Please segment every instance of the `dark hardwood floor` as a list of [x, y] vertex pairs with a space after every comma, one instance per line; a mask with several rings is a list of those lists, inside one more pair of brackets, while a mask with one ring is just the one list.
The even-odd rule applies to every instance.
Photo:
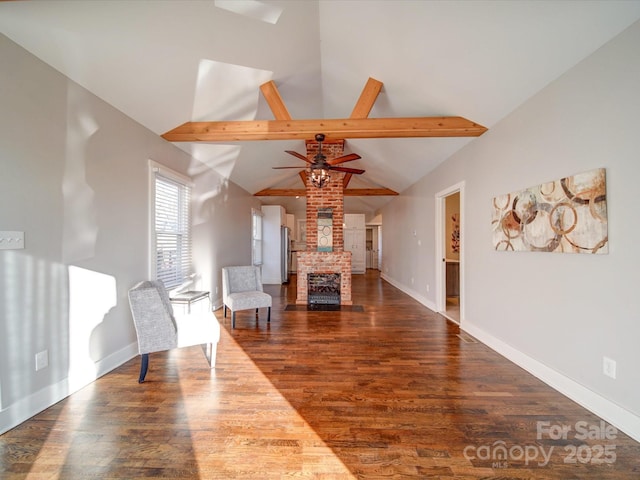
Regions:
[[[454, 325], [380, 279], [376, 272], [371, 272], [353, 277], [353, 299], [364, 311], [315, 312], [285, 311], [286, 305], [295, 303], [295, 281], [285, 286], [266, 286], [275, 299], [270, 326], [264, 313], [257, 323], [252, 312], [238, 312], [235, 331], [219, 309], [216, 314], [223, 327], [215, 370], [209, 370], [201, 348], [195, 347], [152, 354], [146, 384], [137, 384], [139, 358], [134, 359], [75, 394], [0, 437], [0, 479], [107, 479], [160, 478], [183, 479], [270, 479], [293, 478], [334, 479], [420, 478], [447, 479], [640, 479], [640, 445], [480, 343], [465, 335]], [[582, 426], [595, 436], [606, 437], [581, 440]], [[562, 429], [570, 429], [562, 439]]]

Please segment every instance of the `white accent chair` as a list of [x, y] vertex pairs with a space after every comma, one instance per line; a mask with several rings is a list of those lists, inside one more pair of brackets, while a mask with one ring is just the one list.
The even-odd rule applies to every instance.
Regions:
[[176, 318], [166, 290], [163, 283], [159, 281], [142, 281], [129, 290], [128, 294], [130, 306], [138, 339], [138, 346], [141, 357], [141, 368], [138, 383], [144, 382], [148, 368], [150, 353], [195, 345], [204, 345], [205, 355], [211, 368], [215, 368], [215, 362], [217, 346], [220, 336], [220, 325], [211, 311], [204, 314], [190, 314]]
[[260, 270], [258, 266], [231, 266], [222, 268], [223, 301], [224, 307], [224, 317], [226, 317], [228, 307], [232, 313], [232, 328], [235, 328], [235, 314], [237, 310], [255, 309], [257, 319], [259, 308], [268, 308], [267, 322], [270, 322], [270, 318], [272, 303], [272, 297], [263, 291]]

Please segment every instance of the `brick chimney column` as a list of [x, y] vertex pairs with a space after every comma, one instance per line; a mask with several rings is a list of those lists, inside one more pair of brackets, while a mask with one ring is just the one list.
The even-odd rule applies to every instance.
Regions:
[[[298, 252], [297, 287], [296, 304], [308, 304], [308, 273], [340, 273], [340, 305], [352, 305], [351, 290], [351, 251], [344, 251], [344, 235], [343, 231], [344, 215], [343, 181], [345, 173], [330, 171], [331, 181], [322, 188], [315, 187], [311, 182], [311, 175], [307, 176], [306, 184], [307, 200], [306, 220], [307, 228], [306, 252]], [[332, 209], [333, 243], [333, 252], [318, 251], [318, 210], [328, 208]], [[343, 155], [344, 147], [344, 140], [323, 141], [323, 154], [329, 159]], [[307, 157], [311, 159], [315, 156], [318, 150], [317, 142], [307, 141]]]
[[[319, 208], [331, 208], [333, 215], [333, 250], [342, 252], [344, 248], [343, 226], [344, 222], [344, 208], [343, 185], [344, 173], [340, 172], [330, 171], [331, 180], [325, 187], [319, 188], [312, 185], [310, 175], [307, 176], [307, 182], [306, 186], [307, 198], [306, 223], [307, 227], [307, 251], [317, 251], [318, 235], [317, 227], [318, 212]], [[344, 155], [344, 140], [323, 141], [323, 154], [329, 159]], [[318, 153], [318, 142], [307, 141], [307, 157], [311, 159]]]

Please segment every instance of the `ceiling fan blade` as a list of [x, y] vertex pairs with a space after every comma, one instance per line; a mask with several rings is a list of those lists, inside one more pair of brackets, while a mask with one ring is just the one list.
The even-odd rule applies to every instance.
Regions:
[[312, 164], [314, 163], [305, 156], [297, 152], [289, 150], [286, 150], [285, 152], [298, 158], [308, 163]]
[[361, 156], [357, 154], [353, 153], [346, 155], [329, 160], [328, 163], [331, 165], [336, 165], [347, 162], [359, 159], [361, 158]]
[[343, 167], [336, 167], [330, 166], [330, 170], [338, 171], [348, 173], [357, 174], [361, 174], [365, 172], [365, 170], [351, 168]]
[[306, 167], [296, 166], [285, 166], [283, 167], [272, 167], [272, 169], [294, 169], [292, 168], [301, 169]]

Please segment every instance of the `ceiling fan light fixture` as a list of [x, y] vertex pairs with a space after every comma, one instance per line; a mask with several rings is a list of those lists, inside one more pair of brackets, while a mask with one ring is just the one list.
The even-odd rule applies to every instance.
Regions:
[[[316, 134], [315, 138], [318, 145], [317, 153], [313, 157], [313, 159], [309, 158], [311, 153], [306, 156], [291, 150], [285, 150], [286, 153], [290, 154], [307, 163], [307, 176], [302, 178], [306, 183], [310, 177], [312, 186], [318, 188], [322, 188], [328, 184], [331, 179], [330, 170], [334, 170], [340, 172], [351, 175], [355, 174], [359, 175], [365, 172], [365, 170], [340, 166], [341, 164], [362, 158], [357, 154], [352, 153], [333, 158], [329, 162], [322, 151], [322, 143], [325, 138], [325, 134]], [[271, 167], [275, 169], [300, 168], [291, 166], [283, 166], [281, 167]]]
[[322, 188], [330, 182], [331, 178], [328, 170], [323, 168], [319, 169], [311, 169], [310, 176], [311, 174], [311, 181], [314, 186], [318, 188]]

